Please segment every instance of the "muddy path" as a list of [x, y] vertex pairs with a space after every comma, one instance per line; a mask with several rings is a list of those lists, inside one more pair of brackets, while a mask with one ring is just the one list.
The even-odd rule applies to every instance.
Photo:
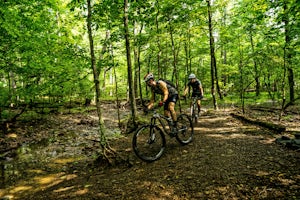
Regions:
[[[232, 110], [223, 110], [217, 111], [207, 110], [195, 127], [195, 137], [191, 144], [182, 147], [174, 138], [167, 137], [167, 149], [161, 159], [152, 163], [144, 163], [133, 154], [131, 147], [131, 135], [121, 135], [116, 139], [111, 139], [110, 143], [113, 148], [128, 161], [112, 167], [108, 167], [94, 162], [93, 156], [99, 145], [95, 141], [97, 137], [96, 132], [97, 127], [91, 123], [95, 118], [94, 112], [83, 117], [79, 115], [69, 115], [55, 116], [61, 120], [54, 120], [57, 124], [43, 128], [46, 135], [52, 132], [52, 138], [48, 145], [36, 149], [37, 154], [48, 153], [44, 161], [35, 160], [33, 152], [25, 152], [33, 156], [29, 160], [33, 159], [35, 163], [25, 162], [22, 169], [14, 170], [12, 174], [6, 175], [6, 179], [23, 174], [20, 179], [13, 179], [0, 188], [0, 198], [5, 199], [142, 199], [148, 200], [157, 199], [269, 199], [300, 199], [300, 153], [283, 147], [275, 143], [275, 138], [280, 136], [267, 130], [253, 125], [245, 124], [229, 115]], [[54, 146], [62, 146], [61, 152], [53, 151]], [[111, 122], [110, 127], [111, 132], [115, 131]]]

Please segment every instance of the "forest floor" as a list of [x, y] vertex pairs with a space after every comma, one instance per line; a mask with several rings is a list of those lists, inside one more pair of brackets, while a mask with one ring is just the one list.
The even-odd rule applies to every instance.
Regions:
[[[126, 161], [109, 166], [94, 162], [95, 158], [94, 154], [99, 147], [96, 134], [97, 130], [95, 111], [83, 114], [60, 114], [44, 119], [24, 124], [17, 124], [6, 138], [1, 140], [2, 148], [45, 138], [51, 138], [50, 143], [64, 148], [61, 152], [51, 150], [52, 146], [47, 143], [48, 146], [39, 149], [39, 153], [46, 152], [51, 152], [45, 162], [37, 161], [30, 156], [29, 160], [34, 160], [34, 165], [24, 164], [23, 171], [14, 166], [2, 164], [2, 180], [0, 190], [0, 199], [46, 199], [50, 200], [71, 199], [125, 199], [154, 200], [158, 199], [173, 200], [208, 199], [300, 199], [300, 151], [286, 148], [276, 143], [275, 139], [284, 135], [290, 136], [299, 131], [300, 115], [296, 113], [285, 115], [279, 123], [277, 112], [246, 110], [246, 116], [286, 126], [287, 130], [282, 133], [276, 133], [264, 128], [240, 121], [229, 114], [239, 112], [232, 108], [221, 109], [217, 111], [204, 107], [205, 111], [195, 126], [194, 142], [182, 147], [174, 138], [167, 137], [167, 147], [165, 153], [159, 160], [152, 163], [147, 163], [140, 160], [134, 155], [131, 146], [132, 133], [127, 135], [120, 134], [116, 139], [109, 139], [110, 144]], [[112, 106], [104, 106], [104, 112], [106, 127], [113, 132], [116, 127], [116, 112]], [[72, 157], [65, 153], [69, 151], [77, 154], [85, 154], [85, 157]], [[22, 149], [28, 155], [34, 155], [31, 151]], [[11, 172], [4, 172], [10, 168]], [[12, 178], [22, 174], [19, 178]]]

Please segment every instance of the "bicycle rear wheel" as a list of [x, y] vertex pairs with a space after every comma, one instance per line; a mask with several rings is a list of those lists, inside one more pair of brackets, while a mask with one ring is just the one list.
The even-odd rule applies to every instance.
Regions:
[[154, 125], [145, 125], [141, 127], [134, 133], [132, 142], [133, 148], [134, 151], [137, 156], [144, 161], [151, 162], [156, 160], [160, 158], [165, 150], [166, 142], [165, 136], [162, 130], [158, 126]]
[[177, 141], [183, 145], [190, 143], [193, 139], [194, 131], [193, 124], [191, 119], [188, 115], [184, 114], [180, 114], [177, 119], [177, 131], [178, 129], [176, 136]]

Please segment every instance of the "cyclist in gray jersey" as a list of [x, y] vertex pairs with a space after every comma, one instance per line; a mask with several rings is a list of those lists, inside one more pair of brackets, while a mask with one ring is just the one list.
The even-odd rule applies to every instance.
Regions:
[[192, 97], [197, 97], [198, 114], [198, 116], [201, 109], [201, 100], [203, 97], [203, 88], [200, 80], [196, 78], [195, 74], [191, 73], [188, 78], [189, 80], [189, 82], [187, 86], [184, 91], [184, 96], [186, 96], [186, 95], [190, 89], [191, 87], [192, 89]]
[[168, 117], [171, 117], [174, 123], [175, 127], [177, 122], [177, 117], [175, 109], [175, 107], [178, 97], [178, 93], [176, 89], [162, 80], [155, 81], [154, 77], [152, 73], [148, 73], [150, 74], [145, 75], [144, 79], [146, 83], [151, 89], [152, 95], [149, 103], [147, 107], [149, 109], [150, 109], [154, 106], [155, 98], [155, 94], [159, 94], [162, 95], [162, 99], [159, 103], [159, 106], [164, 106], [164, 115]]

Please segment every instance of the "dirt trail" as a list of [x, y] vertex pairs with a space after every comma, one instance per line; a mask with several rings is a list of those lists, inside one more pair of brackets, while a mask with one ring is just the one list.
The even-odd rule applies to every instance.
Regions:
[[147, 200], [164, 199], [168, 200], [213, 199], [300, 199], [300, 152], [285, 149], [274, 142], [276, 136], [266, 130], [248, 124], [244, 124], [230, 116], [229, 111], [208, 112], [200, 118], [199, 122], [195, 128], [195, 137], [193, 142], [186, 146], [182, 146], [173, 138], [167, 137], [167, 150], [160, 160], [152, 163], [146, 163], [139, 160], [133, 153], [131, 149], [131, 135], [111, 142], [112, 147], [129, 160], [132, 166], [118, 165], [111, 168], [106, 168], [102, 166], [96, 166], [89, 162], [85, 161], [67, 164], [62, 171], [50, 174], [42, 174], [40, 179], [36, 179], [36, 184], [40, 185], [39, 189], [27, 184], [26, 180], [22, 181], [7, 189], [11, 195], [6, 195], [7, 199], [85, 199], [132, 199]]

